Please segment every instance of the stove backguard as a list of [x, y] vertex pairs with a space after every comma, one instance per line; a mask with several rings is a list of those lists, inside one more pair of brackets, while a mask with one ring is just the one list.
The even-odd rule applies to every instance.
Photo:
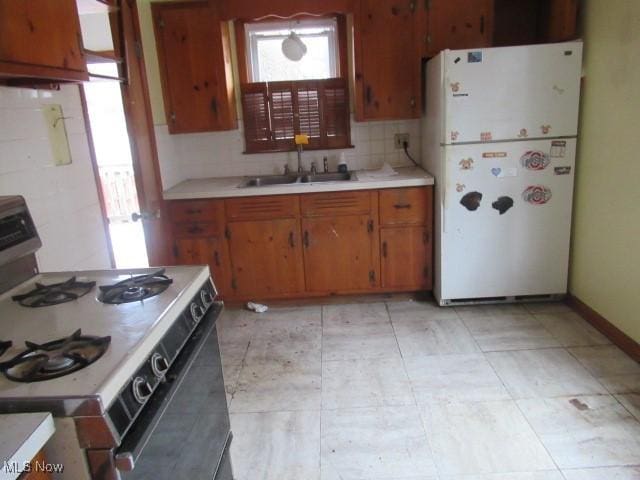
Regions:
[[35, 226], [23, 196], [1, 196], [0, 201], [0, 294], [37, 274], [37, 263], [35, 257], [35, 253], [42, 245]]

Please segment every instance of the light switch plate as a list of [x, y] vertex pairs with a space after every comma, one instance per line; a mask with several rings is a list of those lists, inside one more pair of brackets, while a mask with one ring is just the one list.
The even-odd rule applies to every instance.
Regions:
[[65, 120], [61, 105], [57, 104], [43, 105], [43, 113], [47, 127], [50, 144], [55, 166], [69, 165], [72, 161], [66, 129]]

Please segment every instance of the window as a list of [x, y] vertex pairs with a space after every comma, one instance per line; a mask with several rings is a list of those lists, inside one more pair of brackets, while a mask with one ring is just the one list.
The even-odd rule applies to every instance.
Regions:
[[[351, 146], [350, 135], [350, 116], [348, 90], [346, 75], [346, 33], [344, 17], [337, 16], [329, 18], [315, 18], [290, 21], [270, 21], [238, 24], [237, 37], [242, 82], [241, 89], [246, 153], [285, 151], [295, 150], [294, 138], [296, 134], [308, 134], [309, 144], [306, 149], [346, 148]], [[294, 31], [306, 48], [306, 54], [298, 61], [289, 60], [282, 52], [283, 41], [288, 37]]]
[[[337, 22], [335, 18], [301, 20], [293, 22], [262, 22], [245, 24], [245, 35], [247, 62], [250, 80], [254, 82], [265, 82], [291, 80], [301, 80], [335, 78], [339, 76]], [[289, 35], [294, 31], [307, 48], [307, 52], [300, 61], [292, 61], [285, 57], [282, 51], [282, 43]]]

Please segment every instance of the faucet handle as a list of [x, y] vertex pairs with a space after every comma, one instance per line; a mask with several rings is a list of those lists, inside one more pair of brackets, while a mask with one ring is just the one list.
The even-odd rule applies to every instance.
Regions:
[[317, 169], [316, 162], [314, 161], [312, 162], [311, 163], [311, 173], [313, 174], [317, 174]]
[[325, 173], [329, 173], [328, 157], [327, 159], [326, 155], [323, 159], [324, 174]]
[[284, 175], [289, 175], [290, 173], [290, 168], [288, 164], [285, 164], [284, 167]]

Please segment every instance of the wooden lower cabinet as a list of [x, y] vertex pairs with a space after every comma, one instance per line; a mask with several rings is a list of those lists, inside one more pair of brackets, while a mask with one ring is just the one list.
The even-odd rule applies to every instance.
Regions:
[[175, 255], [177, 264], [209, 265], [212, 278], [217, 289], [220, 294], [225, 297], [232, 293], [231, 276], [231, 267], [226, 243], [223, 238], [217, 237], [186, 237], [175, 239]]
[[430, 290], [432, 286], [432, 187], [409, 187], [403, 188], [233, 198], [224, 200], [171, 201], [170, 207], [176, 264], [209, 264], [215, 284], [225, 300], [238, 301], [310, 297], [330, 295]]
[[230, 252], [232, 262], [232, 279], [233, 297], [244, 299], [256, 299], [299, 294], [305, 291], [302, 249], [300, 239], [300, 225], [298, 219], [276, 219], [271, 220], [230, 222], [227, 226]]
[[430, 228], [423, 226], [405, 226], [401, 227], [384, 228], [380, 229], [381, 249], [381, 286], [385, 289], [429, 290], [432, 286], [432, 248]]
[[347, 215], [341, 216], [306, 218], [302, 220], [304, 255], [304, 268], [307, 291], [312, 292], [336, 293], [354, 291], [361, 291], [378, 287], [377, 248], [374, 219], [369, 215]]

